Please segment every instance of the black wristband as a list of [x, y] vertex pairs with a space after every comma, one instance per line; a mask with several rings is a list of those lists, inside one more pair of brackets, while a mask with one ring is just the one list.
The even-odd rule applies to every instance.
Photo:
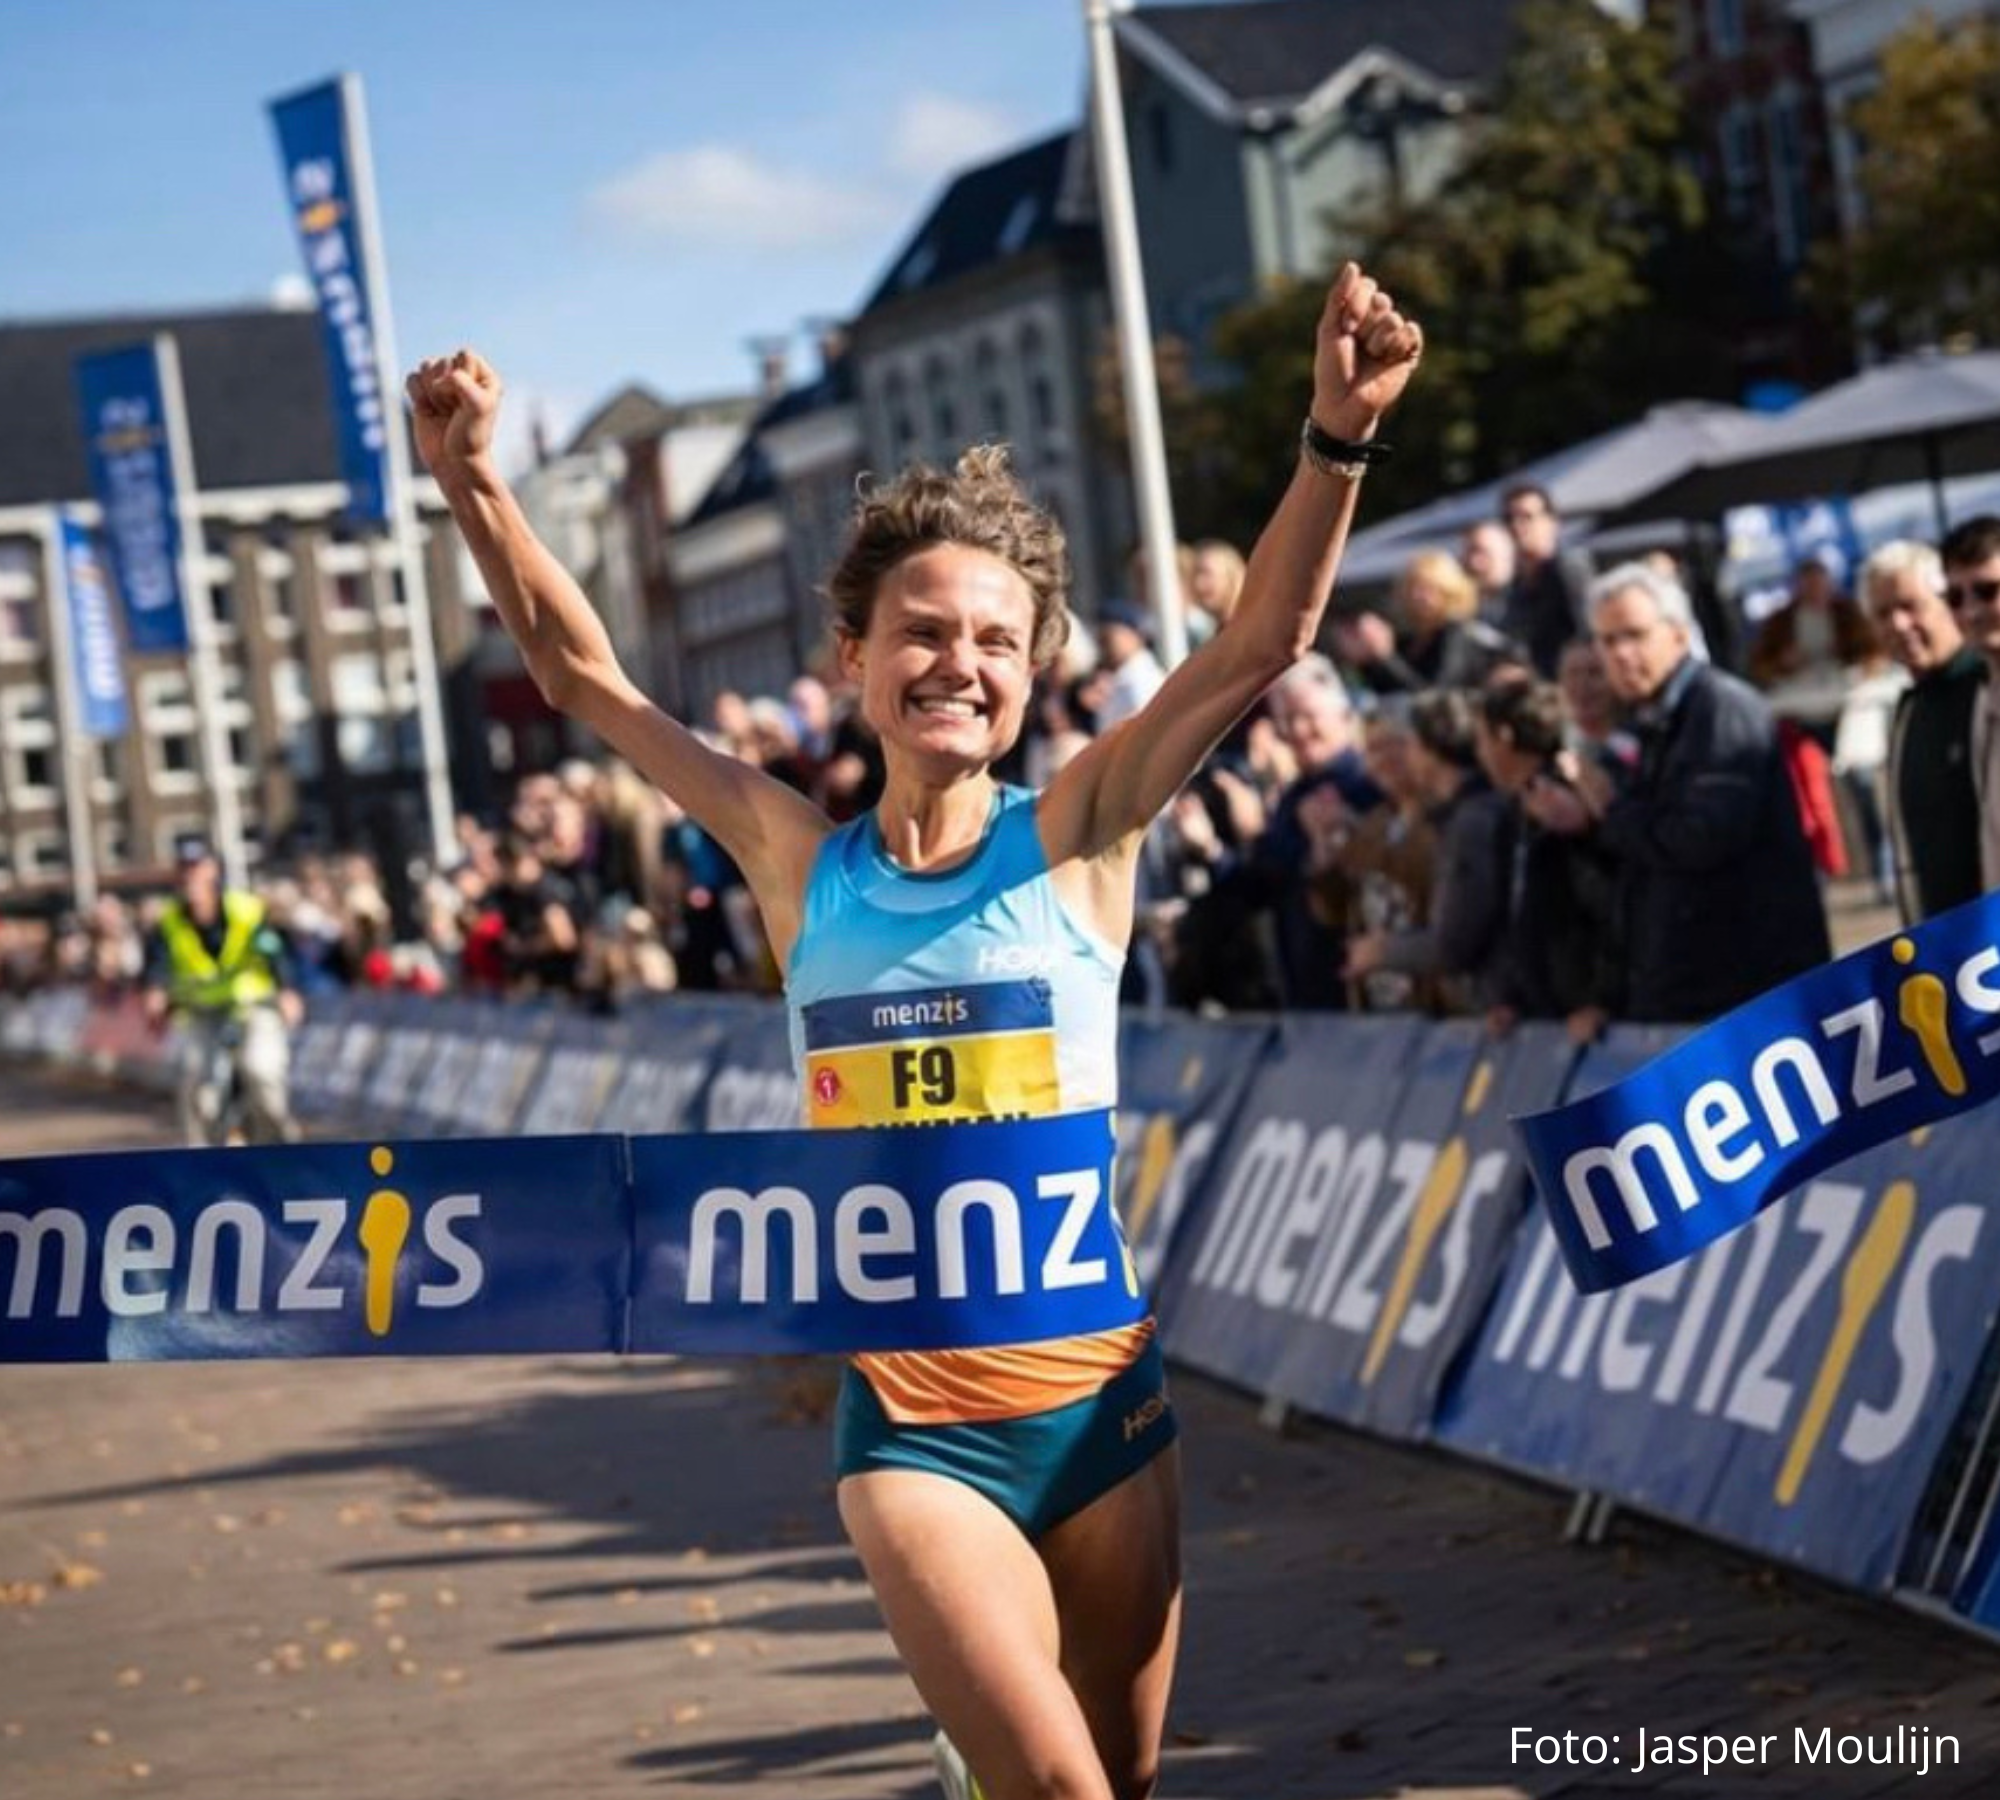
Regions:
[[1301, 433], [1301, 446], [1308, 460], [1322, 472], [1339, 471], [1355, 476], [1369, 468], [1389, 460], [1394, 454], [1393, 445], [1380, 440], [1357, 441], [1340, 438], [1326, 431], [1308, 414], [1303, 422]]

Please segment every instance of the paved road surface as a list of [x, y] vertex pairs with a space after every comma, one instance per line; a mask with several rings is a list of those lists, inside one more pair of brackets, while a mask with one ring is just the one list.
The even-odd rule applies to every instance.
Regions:
[[[510, 1360], [0, 1370], [0, 1794], [11, 1800], [88, 1800], [115, 1795], [503, 1800], [680, 1794], [890, 1800], [929, 1795], [926, 1729], [836, 1527], [826, 1472], [828, 1378], [816, 1365]], [[1330, 1429], [1277, 1439], [1242, 1397], [1185, 1376], [1177, 1385], [1188, 1441], [1190, 1625], [1163, 1793], [1237, 1800], [1351, 1800], [1390, 1795], [1989, 1795], [2000, 1791], [2000, 1653], [1959, 1634], [1625, 1518], [1598, 1551], [1561, 1544], [1562, 1496]], [[1510, 1767], [1511, 1727], [1605, 1733], [1713, 1731], [1778, 1734], [1768, 1772]], [[0, 1155], [161, 1140], [159, 1107], [0, 1069]], [[1830, 1776], [1792, 1762], [1792, 1725], [1882, 1733], [1901, 1725], [1960, 1735], [1968, 1763], [1923, 1779], [1882, 1769]]]

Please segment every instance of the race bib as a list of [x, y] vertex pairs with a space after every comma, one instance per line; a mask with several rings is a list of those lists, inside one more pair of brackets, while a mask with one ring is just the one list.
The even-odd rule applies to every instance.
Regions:
[[1052, 999], [1047, 980], [1029, 979], [836, 998], [803, 1008], [808, 1122], [813, 1128], [840, 1128], [1047, 1116], [1061, 1110]]

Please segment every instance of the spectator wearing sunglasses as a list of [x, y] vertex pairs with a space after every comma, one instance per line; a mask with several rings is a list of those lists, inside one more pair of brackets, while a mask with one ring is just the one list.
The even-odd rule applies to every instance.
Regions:
[[1899, 701], [1891, 727], [1887, 791], [1889, 822], [1895, 854], [1897, 899], [1903, 922], [1913, 924], [1976, 897], [1982, 890], [1979, 856], [1980, 820], [1972, 768], [1973, 717], [1987, 673], [1982, 657], [1965, 643], [1958, 619], [1946, 601], [1940, 555], [1928, 545], [1902, 539], [1879, 547], [1868, 559], [1861, 584], [1869, 615], [1895, 660], [1909, 670], [1913, 681]]
[[1982, 659], [1985, 676], [1972, 712], [1972, 776], [1979, 809], [1979, 851], [1982, 889], [1990, 891], [2000, 887], [2000, 517], [1988, 514], [1965, 520], [1947, 535], [1941, 547], [1945, 596], [1968, 648]]

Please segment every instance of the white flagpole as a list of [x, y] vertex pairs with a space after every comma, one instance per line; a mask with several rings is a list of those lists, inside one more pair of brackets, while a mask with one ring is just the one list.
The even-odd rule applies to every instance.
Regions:
[[238, 795], [221, 708], [220, 666], [205, 573], [205, 546], [197, 502], [196, 476], [177, 345], [169, 334], [154, 337], [169, 460], [176, 492], [176, 510], [180, 542], [180, 569], [190, 644], [189, 667], [196, 710], [202, 775], [209, 789], [214, 842], [227, 886], [241, 888], [248, 879]]
[[400, 376], [364, 102], [359, 77], [349, 72], [339, 78], [360, 251], [373, 310], [373, 333], [387, 437], [387, 477], [392, 537], [402, 569], [433, 870], [442, 869], [454, 858], [455, 826], [428, 582], [417, 519]]
[[71, 632], [71, 599], [64, 550], [64, 528], [60, 509], [50, 507], [43, 532], [44, 584], [48, 605], [53, 700], [57, 724], [72, 881], [77, 909], [82, 912], [95, 904], [98, 888], [90, 789], [92, 779], [91, 756], [93, 741], [82, 729], [81, 676]]
[[1083, 0], [1090, 54], [1095, 158], [1131, 456], [1131, 470], [1149, 579], [1159, 659], [1170, 669], [1186, 656], [1187, 638], [1177, 568], [1177, 546], [1128, 153], [1111, 18], [1111, 0]]

